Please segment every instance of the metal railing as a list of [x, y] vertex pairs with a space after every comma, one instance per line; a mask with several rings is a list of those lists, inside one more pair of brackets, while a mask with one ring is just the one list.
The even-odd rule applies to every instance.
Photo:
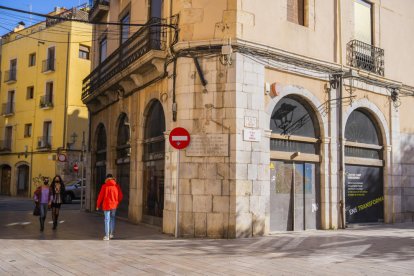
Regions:
[[11, 151], [12, 140], [10, 139], [6, 139], [4, 140], [0, 140], [0, 151], [2, 152], [7, 151]]
[[6, 70], [4, 76], [5, 77], [4, 82], [15, 81], [17, 80], [17, 70], [15, 69], [11, 70]]
[[37, 142], [37, 148], [40, 149], [51, 148], [52, 141], [52, 137], [50, 136], [39, 136]]
[[347, 45], [347, 65], [365, 70], [379, 75], [384, 76], [384, 50], [380, 48], [371, 45], [357, 40], [351, 40]]
[[14, 114], [14, 109], [15, 103], [13, 102], [6, 102], [8, 103], [3, 103], [2, 105], [2, 109], [1, 114], [4, 115], [9, 115]]
[[82, 99], [84, 99], [90, 95], [103, 84], [119, 73], [151, 50], [165, 50], [166, 46], [166, 40], [167, 28], [156, 25], [165, 24], [166, 20], [158, 18], [153, 18], [146, 24], [151, 24], [156, 26], [150, 26], [143, 27], [136, 32], [100, 64], [83, 80]]
[[47, 95], [41, 96], [39, 105], [41, 109], [42, 108], [53, 107], [53, 100], [51, 96], [52, 95], [50, 95], [45, 94]]
[[42, 72], [56, 71], [55, 70], [55, 58], [48, 58], [50, 59], [43, 60], [42, 63]]

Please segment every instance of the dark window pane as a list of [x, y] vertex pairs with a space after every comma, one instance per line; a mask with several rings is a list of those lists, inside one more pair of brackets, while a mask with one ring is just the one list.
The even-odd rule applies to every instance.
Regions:
[[346, 124], [345, 132], [345, 136], [346, 140], [354, 142], [379, 145], [379, 140], [380, 141], [377, 129], [372, 120], [363, 112], [359, 110], [355, 110], [350, 115]]
[[165, 121], [164, 114], [162, 106], [160, 102], [156, 101], [152, 106], [148, 114], [145, 127], [145, 139], [153, 138], [156, 137], [163, 136], [165, 131]]
[[296, 141], [277, 139], [271, 139], [270, 144], [270, 150], [273, 151], [295, 152], [299, 152], [313, 154], [317, 154], [318, 152], [318, 145], [314, 143], [309, 143]]
[[346, 156], [355, 157], [365, 158], [376, 159], [381, 159], [381, 150], [363, 148], [346, 146], [345, 149], [345, 154]]
[[272, 113], [270, 123], [270, 127], [273, 133], [285, 135], [295, 135], [300, 136], [311, 137], [315, 138], [319, 136], [315, 127], [315, 123], [312, 115], [310, 109], [307, 108], [299, 102], [291, 98], [285, 97], [278, 102]]

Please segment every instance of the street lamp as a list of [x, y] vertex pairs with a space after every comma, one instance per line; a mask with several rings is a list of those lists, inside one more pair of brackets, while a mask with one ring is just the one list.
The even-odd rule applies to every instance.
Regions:
[[287, 129], [291, 125], [293, 117], [293, 113], [296, 108], [297, 107], [287, 103], [283, 103], [280, 108], [276, 110], [276, 111], [271, 117], [271, 118], [274, 122], [276, 126], [277, 127], [283, 130], [283, 133], [286, 133]]

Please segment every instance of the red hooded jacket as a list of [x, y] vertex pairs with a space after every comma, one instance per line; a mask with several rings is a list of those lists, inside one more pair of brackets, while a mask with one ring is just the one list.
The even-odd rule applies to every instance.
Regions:
[[102, 210], [106, 211], [114, 209], [116, 209], [118, 205], [121, 201], [123, 197], [122, 191], [121, 190], [119, 186], [115, 181], [113, 178], [107, 178], [105, 182], [100, 191], [97, 201], [97, 208], [101, 208], [101, 203], [102, 205]]

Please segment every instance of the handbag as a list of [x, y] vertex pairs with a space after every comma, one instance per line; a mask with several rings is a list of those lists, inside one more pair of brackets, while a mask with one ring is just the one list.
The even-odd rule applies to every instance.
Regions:
[[40, 216], [40, 208], [39, 204], [35, 204], [33, 212], [34, 217], [35, 216]]

